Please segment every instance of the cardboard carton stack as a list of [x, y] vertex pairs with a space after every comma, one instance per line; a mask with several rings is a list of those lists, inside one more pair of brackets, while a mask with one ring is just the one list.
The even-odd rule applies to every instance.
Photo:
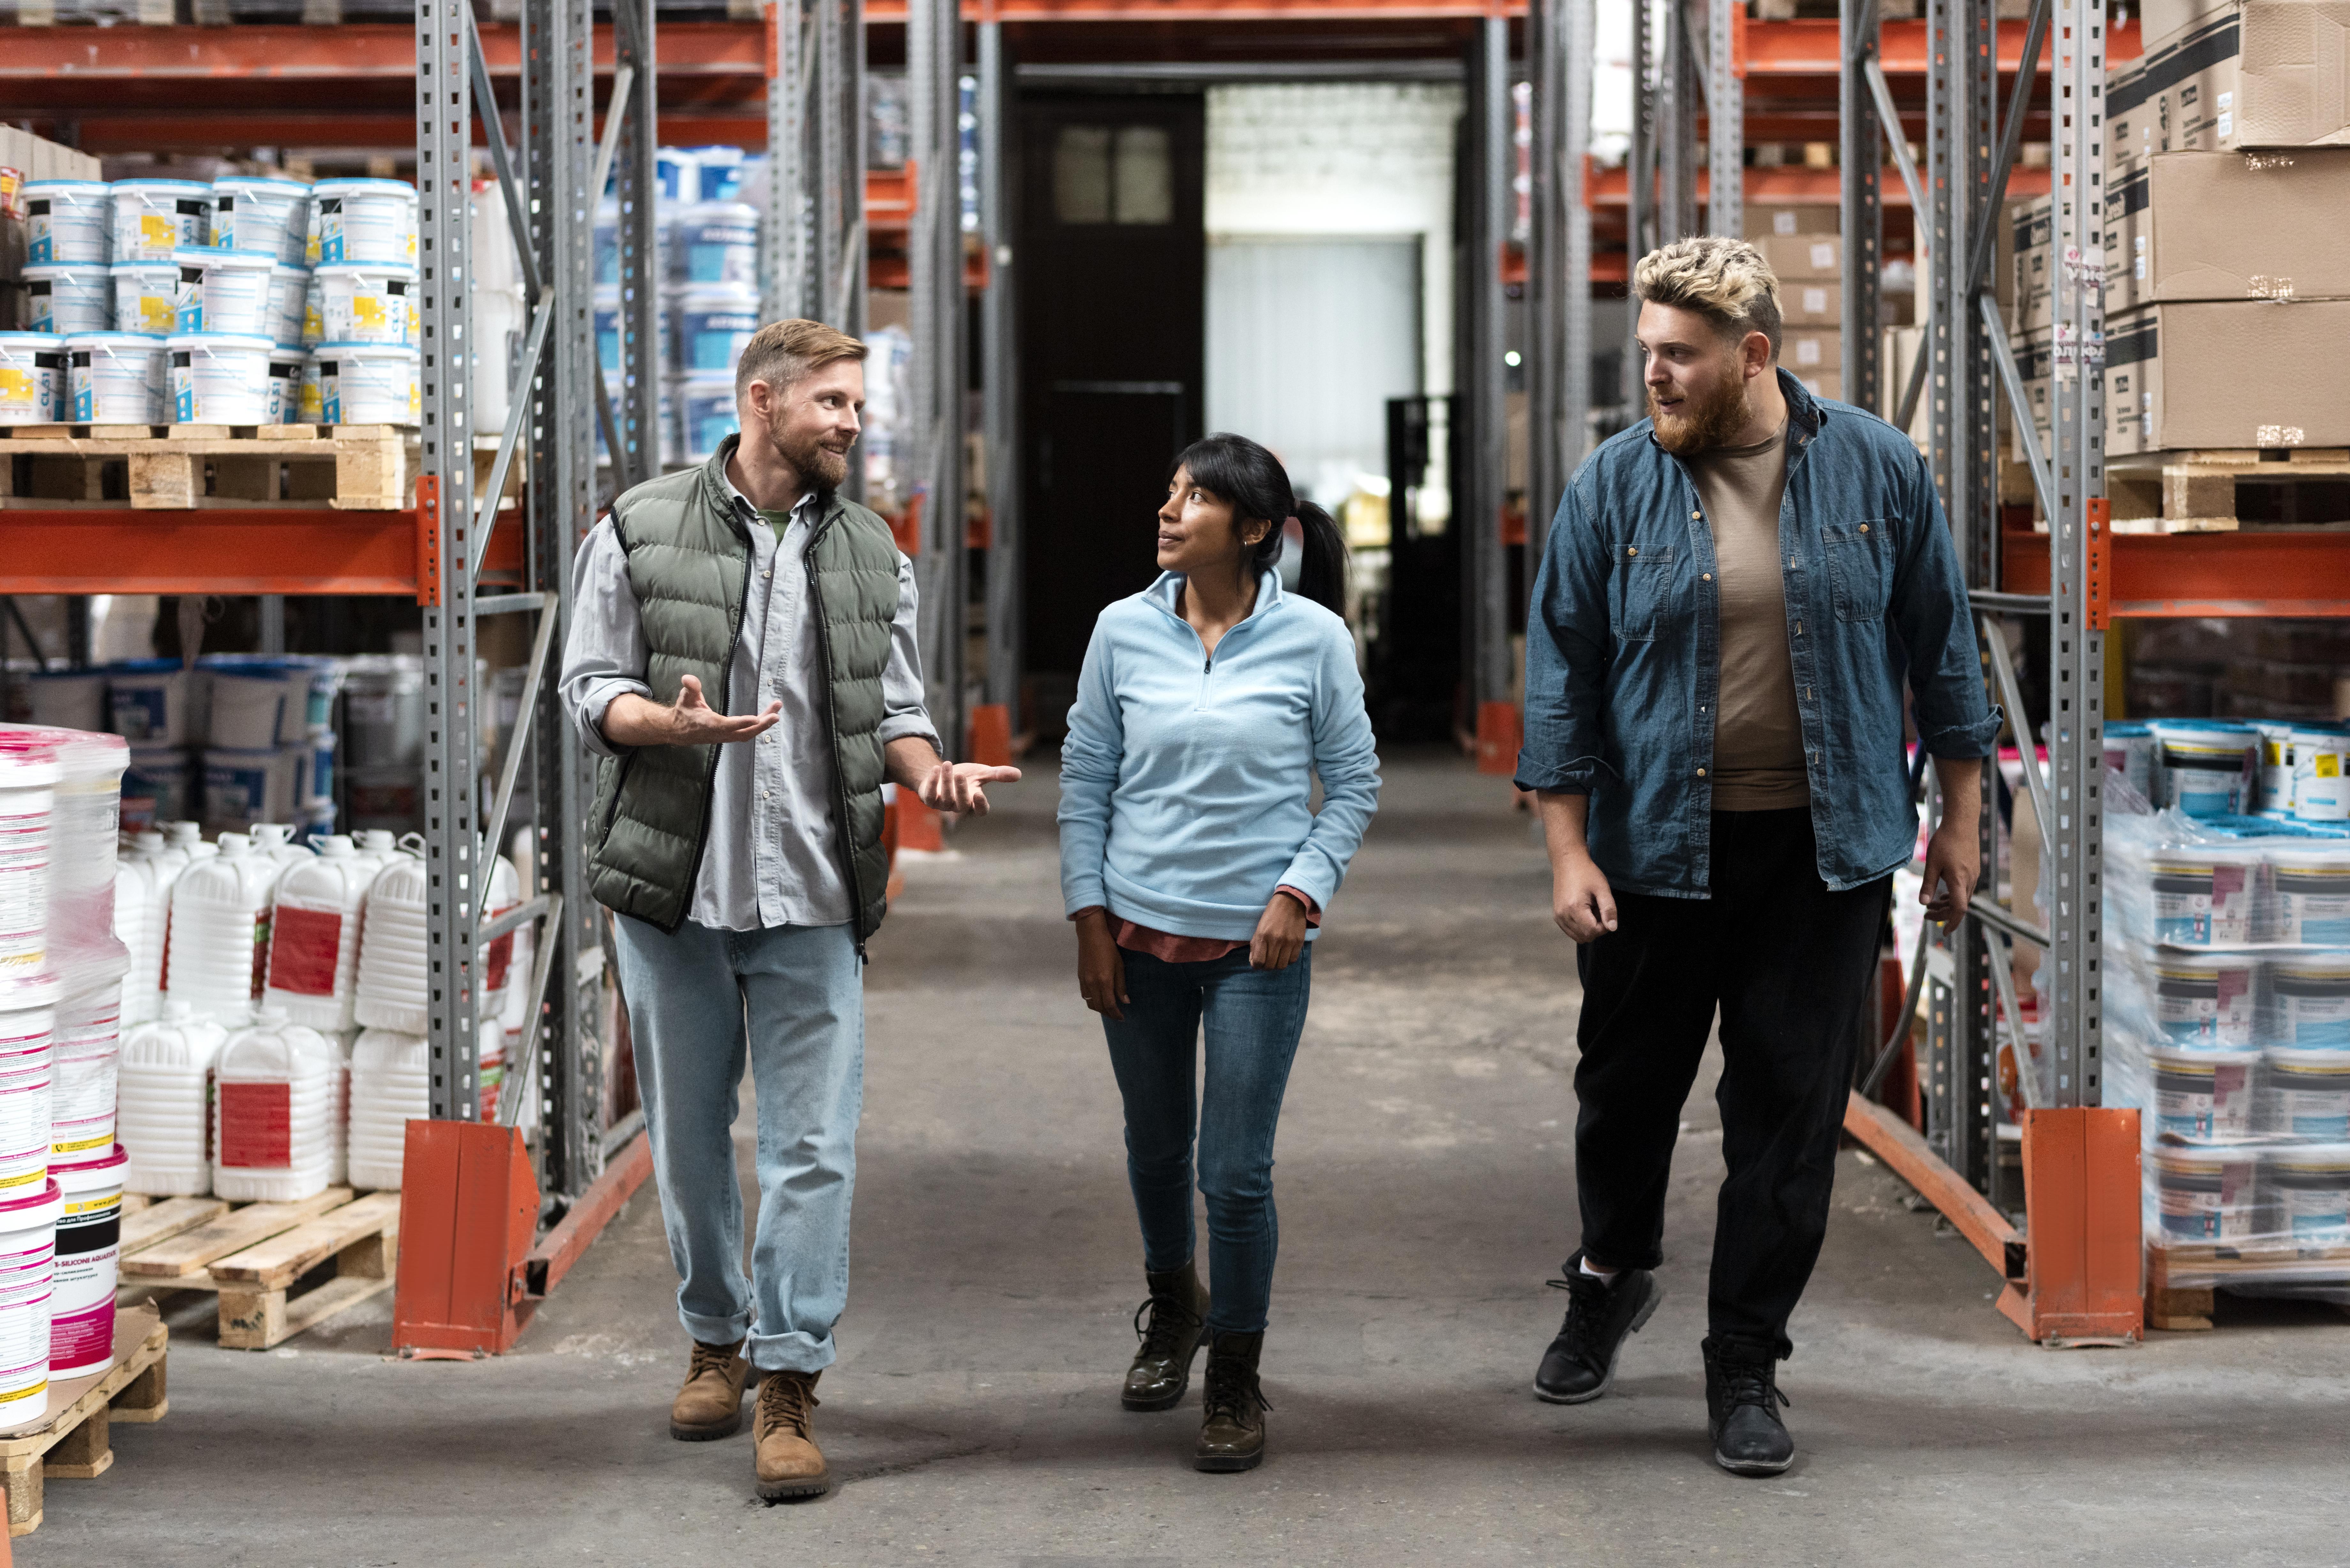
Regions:
[[1746, 213], [1747, 238], [1761, 251], [1780, 282], [1783, 327], [1780, 363], [1816, 397], [1842, 400], [1843, 244], [1836, 229], [1838, 212], [1834, 206], [1749, 207]]
[[2146, 53], [2111, 74], [2101, 254], [2083, 264], [2101, 267], [2106, 316], [2102, 344], [2055, 343], [2052, 330], [2054, 257], [2049, 201], [2029, 203], [2013, 218], [2012, 317], [2015, 348], [2044, 444], [2051, 374], [2084, 353], [2104, 355], [2108, 453], [2115, 456], [2187, 450], [2350, 445], [2350, 0], [2167, 0], [2145, 7]]

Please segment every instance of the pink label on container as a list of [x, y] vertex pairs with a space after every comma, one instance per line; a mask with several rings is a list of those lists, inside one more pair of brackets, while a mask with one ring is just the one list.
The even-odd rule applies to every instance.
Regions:
[[106, 1364], [111, 1359], [115, 1308], [110, 1293], [102, 1303], [79, 1312], [54, 1316], [51, 1321], [50, 1369], [53, 1376], [80, 1371]]

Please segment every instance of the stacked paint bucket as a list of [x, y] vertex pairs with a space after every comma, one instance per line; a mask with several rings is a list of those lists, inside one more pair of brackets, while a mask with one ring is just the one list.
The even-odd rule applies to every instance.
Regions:
[[299, 407], [305, 421], [338, 424], [418, 425], [421, 414], [417, 307], [418, 199], [413, 185], [383, 178], [321, 181], [310, 190], [307, 257], [312, 271], [300, 341], [312, 349], [304, 365]]
[[[2227, 1282], [2350, 1282], [2350, 812], [2335, 807], [2344, 736], [2331, 727], [2283, 726], [2282, 734], [2214, 721], [2164, 722], [2107, 737], [2108, 762], [2137, 788], [2138, 769], [2159, 812], [2108, 817], [2106, 884], [2111, 902], [2106, 969], [2107, 1104], [2139, 1106], [2147, 1136], [2147, 1229], [2170, 1285], [2189, 1288]], [[2304, 732], [2309, 785], [2291, 774]]]
[[201, 814], [205, 823], [224, 831], [255, 822], [293, 825], [305, 838], [333, 832], [339, 743], [331, 720], [346, 662], [327, 658], [279, 655], [214, 655], [201, 660], [198, 673], [207, 686], [201, 771]]

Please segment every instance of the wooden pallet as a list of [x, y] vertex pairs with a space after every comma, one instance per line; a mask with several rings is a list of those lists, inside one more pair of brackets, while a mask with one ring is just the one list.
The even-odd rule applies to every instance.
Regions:
[[[2112, 504], [2112, 531], [2117, 534], [2176, 534], [2238, 531], [2245, 527], [2350, 528], [2350, 448], [2287, 448], [2272, 450], [2199, 450], [2109, 457], [2106, 485]], [[2257, 495], [2245, 494], [2245, 485], [2256, 486]]]
[[411, 505], [420, 449], [414, 431], [390, 425], [52, 425], [13, 426], [0, 441], [0, 508], [56, 509], [78, 504], [149, 510], [327, 506], [343, 510], [398, 510]]
[[[224, 1348], [267, 1349], [345, 1309], [392, 1287], [396, 1269], [400, 1197], [397, 1192], [374, 1193], [354, 1200], [350, 1188], [335, 1188], [295, 1203], [252, 1203], [237, 1209], [217, 1199], [173, 1198], [124, 1218], [120, 1282], [122, 1292], [206, 1291], [218, 1293], [219, 1342]], [[334, 1276], [305, 1286], [305, 1276], [331, 1262]]]
[[[2290, 1280], [2311, 1282], [2350, 1280], [2350, 1247], [2299, 1247], [2273, 1244], [2241, 1248], [2212, 1246], [2149, 1246], [2147, 1251], [2146, 1294], [2147, 1327], [2177, 1331], [2208, 1331], [2213, 1327], [2214, 1293], [2230, 1281]], [[2172, 1278], [2182, 1274], [2189, 1278], [2215, 1280], [2215, 1283], [2184, 1287], [2171, 1284]]]
[[38, 1529], [44, 1519], [44, 1490], [46, 1479], [95, 1479], [113, 1465], [109, 1425], [151, 1423], [161, 1420], [168, 1411], [167, 1365], [168, 1332], [152, 1304], [117, 1312], [112, 1362], [97, 1371], [51, 1383], [46, 1412], [36, 1424], [0, 1436], [0, 1480], [5, 1480], [9, 1536], [25, 1536]]

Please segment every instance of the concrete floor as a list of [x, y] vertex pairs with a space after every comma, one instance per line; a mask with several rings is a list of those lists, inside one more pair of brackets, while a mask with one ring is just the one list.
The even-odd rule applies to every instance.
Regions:
[[1184, 1462], [1198, 1411], [1125, 1415], [1116, 1402], [1141, 1282], [1112, 1084], [1096, 1023], [1075, 998], [1072, 940], [1059, 915], [1048, 765], [955, 837], [956, 856], [920, 863], [874, 953], [854, 1286], [817, 1429], [841, 1485], [826, 1501], [767, 1508], [753, 1499], [749, 1438], [696, 1446], [669, 1440], [663, 1417], [684, 1358], [655, 1204], [640, 1195], [504, 1359], [464, 1366], [387, 1361], [389, 1298], [264, 1355], [217, 1350], [203, 1311], [178, 1317], [168, 1420], [115, 1431], [116, 1468], [100, 1480], [52, 1482], [45, 1529], [16, 1545], [22, 1563], [335, 1564], [785, 1562], [826, 1564], [1159, 1565], [1542, 1562], [2330, 1563], [2350, 1560], [2350, 1328], [2329, 1308], [2225, 1302], [2219, 1333], [2157, 1335], [2136, 1351], [2043, 1352], [1991, 1311], [1989, 1270], [1880, 1168], [1844, 1156], [1834, 1225], [1783, 1373], [1802, 1457], [1783, 1479], [1736, 1480], [1710, 1463], [1698, 1353], [1720, 1135], [1710, 1096], [1692, 1098], [1673, 1200], [1662, 1310], [1627, 1348], [1613, 1396], [1573, 1409], [1536, 1403], [1526, 1386], [1564, 1302], [1542, 1283], [1574, 1245], [1570, 1075], [1577, 993], [1568, 946], [1548, 926], [1545, 867], [1502, 787], [1443, 756], [1393, 762], [1383, 811], [1321, 942], [1315, 1007], [1291, 1085], [1277, 1184], [1284, 1244], [1265, 1357], [1272, 1458], [1253, 1475], [1203, 1477]]

